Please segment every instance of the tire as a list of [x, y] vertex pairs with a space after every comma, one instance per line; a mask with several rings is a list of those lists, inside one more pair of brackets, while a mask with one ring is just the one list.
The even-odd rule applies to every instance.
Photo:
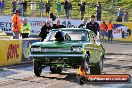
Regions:
[[54, 73], [58, 74], [62, 73], [62, 68], [60, 67], [50, 67], [50, 69], [51, 73], [56, 74]]
[[94, 75], [98, 74], [101, 74], [103, 69], [103, 59], [101, 59], [95, 66], [91, 66], [90, 69], [90, 74], [96, 74]]
[[33, 60], [34, 72], [34, 74], [38, 77], [40, 77], [42, 70], [42, 68], [41, 63], [34, 60]]
[[86, 82], [87, 81], [85, 77], [81, 77], [79, 80], [79, 83], [82, 85], [84, 85]]

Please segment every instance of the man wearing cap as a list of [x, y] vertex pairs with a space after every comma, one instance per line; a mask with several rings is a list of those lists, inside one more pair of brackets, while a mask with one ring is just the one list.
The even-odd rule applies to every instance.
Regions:
[[30, 33], [31, 28], [30, 24], [27, 24], [27, 19], [25, 17], [23, 20], [23, 25], [21, 27], [22, 38], [28, 38]]
[[88, 29], [94, 32], [96, 35], [97, 36], [98, 31], [99, 33], [99, 25], [96, 21], [95, 23], [95, 16], [93, 14], [90, 18], [90, 22], [88, 24], [87, 22], [86, 29]]
[[14, 15], [12, 17], [12, 27], [13, 35], [13, 39], [19, 39], [19, 37], [21, 26], [20, 20], [19, 16], [20, 12], [19, 10], [15, 10]]

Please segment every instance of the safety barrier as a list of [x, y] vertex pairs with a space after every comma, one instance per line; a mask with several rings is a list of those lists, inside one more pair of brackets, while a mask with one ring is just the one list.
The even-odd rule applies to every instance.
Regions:
[[9, 65], [21, 63], [21, 59], [22, 53], [21, 55], [22, 51], [22, 44], [21, 40], [17, 40], [16, 38], [16, 40], [12, 39], [8, 40], [10, 39], [0, 39], [0, 66], [4, 66]]
[[112, 22], [115, 24], [116, 23], [117, 24], [121, 24], [126, 26], [132, 28], [132, 22]]
[[35, 42], [39, 42], [40, 40], [40, 38], [32, 38], [18, 39], [20, 40], [16, 39], [12, 39], [12, 36], [0, 36], [0, 66], [5, 66], [10, 65], [19, 64], [24, 61], [28, 59], [28, 55], [30, 52], [30, 48], [31, 44]]

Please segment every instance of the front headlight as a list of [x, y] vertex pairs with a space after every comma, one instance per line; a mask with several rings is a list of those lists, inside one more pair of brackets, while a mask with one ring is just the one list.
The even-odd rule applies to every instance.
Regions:
[[80, 47], [72, 47], [72, 52], [82, 52], [82, 47], [78, 46]]
[[37, 48], [31, 48], [31, 52], [41, 52], [41, 48], [39, 47]]

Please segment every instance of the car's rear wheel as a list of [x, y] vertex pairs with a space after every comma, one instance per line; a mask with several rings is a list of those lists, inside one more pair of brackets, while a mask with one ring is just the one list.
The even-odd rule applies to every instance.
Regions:
[[51, 73], [53, 73], [54, 75], [54, 73], [58, 74], [62, 73], [62, 68], [60, 67], [52, 67], [51, 65], [50, 69]]
[[38, 77], [40, 77], [42, 71], [42, 67], [40, 62], [33, 60], [34, 72], [34, 74]]
[[103, 69], [103, 59], [102, 59], [95, 65], [90, 67], [90, 74], [101, 74]]

